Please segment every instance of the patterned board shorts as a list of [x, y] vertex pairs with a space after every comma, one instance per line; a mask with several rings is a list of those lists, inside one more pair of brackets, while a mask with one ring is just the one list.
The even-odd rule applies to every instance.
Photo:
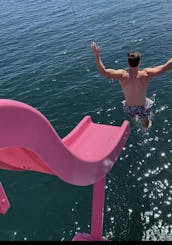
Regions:
[[147, 98], [146, 99], [146, 104], [142, 106], [129, 106], [127, 105], [125, 99], [123, 102], [122, 100], [123, 108], [124, 112], [129, 115], [129, 116], [133, 118], [137, 115], [139, 116], [139, 119], [144, 118], [150, 116], [150, 114], [151, 110], [154, 105], [154, 103], [151, 99]]

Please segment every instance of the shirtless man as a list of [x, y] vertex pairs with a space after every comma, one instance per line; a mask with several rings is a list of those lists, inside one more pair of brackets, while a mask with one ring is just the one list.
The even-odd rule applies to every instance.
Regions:
[[132, 118], [136, 120], [141, 119], [143, 125], [147, 130], [151, 125], [151, 121], [149, 118], [150, 112], [153, 105], [153, 101], [146, 97], [147, 89], [150, 79], [156, 76], [160, 75], [164, 72], [172, 68], [172, 58], [168, 60], [165, 64], [157, 66], [153, 68], [146, 68], [142, 70], [139, 70], [140, 65], [141, 61], [141, 57], [140, 53], [136, 51], [134, 52], [128, 53], [128, 59], [129, 71], [121, 69], [116, 70], [114, 69], [108, 69], [104, 66], [99, 54], [100, 48], [95, 42], [92, 42], [91, 45], [92, 50], [95, 56], [96, 64], [99, 71], [102, 75], [110, 79], [119, 80], [125, 99], [123, 102], [123, 106], [124, 112], [128, 114]]

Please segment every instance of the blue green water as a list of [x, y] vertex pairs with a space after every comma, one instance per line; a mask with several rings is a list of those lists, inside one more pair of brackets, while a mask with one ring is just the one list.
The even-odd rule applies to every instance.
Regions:
[[[127, 68], [127, 52], [137, 50], [142, 53], [142, 63], [141, 68], [158, 65], [167, 61], [172, 55], [172, 20], [171, 16], [172, 6], [171, 0], [144, 1], [140, 0], [109, 1], [103, 0], [88, 1], [78, 0], [58, 0], [28, 0], [1, 0], [0, 16], [1, 24], [0, 59], [0, 98], [14, 99], [30, 104], [42, 112], [49, 120], [61, 138], [69, 133], [85, 115], [91, 115], [93, 121], [105, 124], [120, 125], [127, 117], [123, 112], [121, 105], [123, 97], [118, 81], [112, 81], [99, 75], [90, 46], [91, 41], [96, 41], [101, 47], [101, 57], [106, 67], [117, 68]], [[131, 122], [132, 132], [125, 147], [115, 165], [106, 178], [106, 188], [103, 236], [113, 241], [172, 240], [172, 165], [172, 145], [171, 141], [172, 129], [172, 106], [171, 93], [172, 71], [169, 71], [163, 75], [151, 81], [148, 92], [148, 97], [154, 99], [156, 104], [153, 113], [153, 124], [149, 133], [144, 134]], [[91, 213], [92, 186], [80, 187], [70, 185], [64, 182], [57, 177], [34, 172], [13, 172], [0, 170], [0, 178], [9, 199], [11, 206], [6, 215], [0, 217], [0, 240], [22, 240], [41, 241], [45, 240], [68, 241], [72, 240], [76, 232], [83, 232], [90, 233]]]

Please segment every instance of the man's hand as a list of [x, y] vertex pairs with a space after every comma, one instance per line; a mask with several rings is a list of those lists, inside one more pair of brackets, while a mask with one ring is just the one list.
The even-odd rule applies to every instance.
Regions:
[[99, 55], [100, 48], [101, 47], [97, 46], [96, 42], [92, 42], [91, 45], [91, 47], [93, 52], [96, 56]]

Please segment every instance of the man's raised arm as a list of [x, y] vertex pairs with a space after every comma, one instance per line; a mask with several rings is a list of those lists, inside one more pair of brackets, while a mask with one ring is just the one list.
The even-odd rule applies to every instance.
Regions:
[[100, 49], [100, 47], [94, 42], [92, 42], [91, 45], [91, 47], [95, 57], [97, 67], [100, 73], [101, 74], [106, 77], [113, 79], [121, 79], [125, 71], [121, 69], [119, 70], [110, 69], [106, 69], [99, 55]]
[[153, 77], [158, 76], [167, 71], [168, 70], [172, 69], [172, 58], [168, 60], [165, 64], [157, 66], [153, 68], [145, 68], [144, 70], [148, 75], [150, 78]]

